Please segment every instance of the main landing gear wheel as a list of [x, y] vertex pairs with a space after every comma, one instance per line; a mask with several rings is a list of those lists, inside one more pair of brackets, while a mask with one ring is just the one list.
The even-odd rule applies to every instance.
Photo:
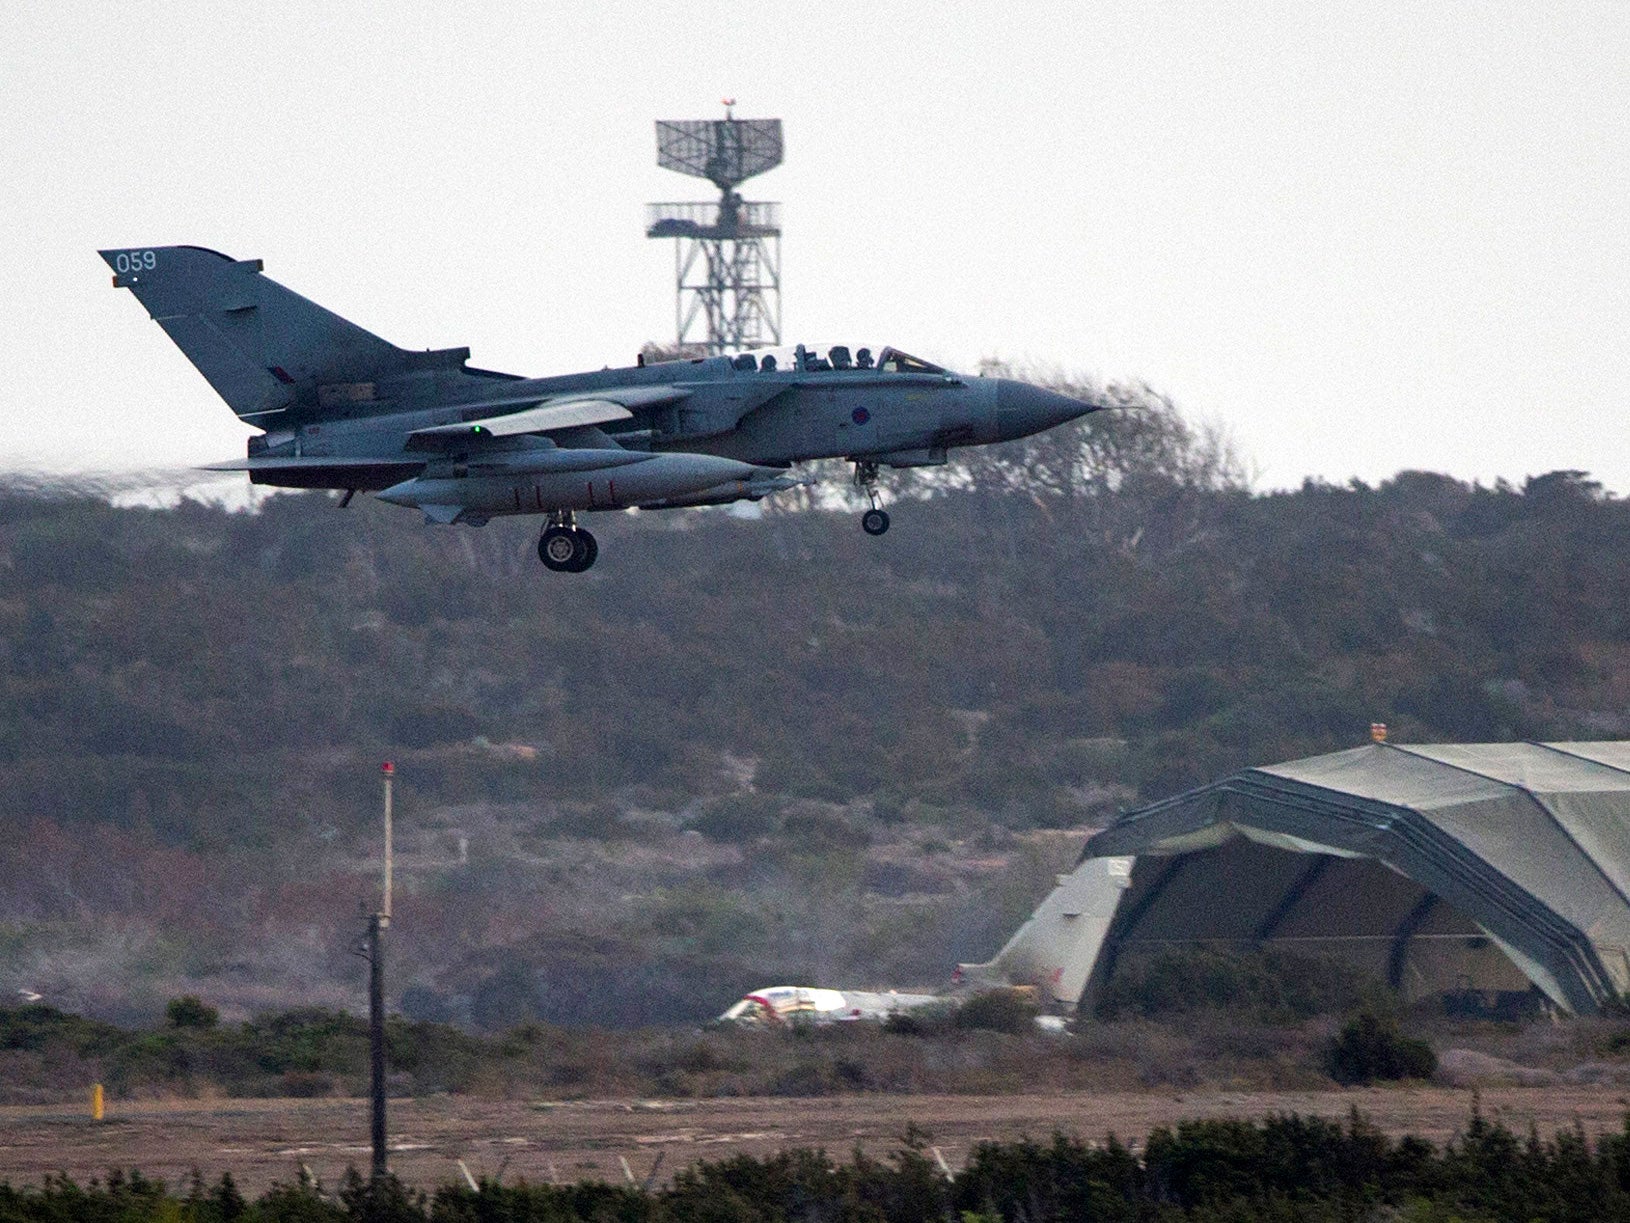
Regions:
[[589, 531], [574, 526], [554, 525], [544, 531], [538, 543], [538, 557], [547, 569], [558, 572], [582, 572], [594, 565], [598, 552], [597, 542]]
[[574, 527], [573, 532], [576, 549], [573, 559], [568, 568], [567, 572], [584, 572], [594, 564], [598, 554], [597, 540], [588, 530]]
[[879, 508], [874, 508], [863, 513], [861, 521], [862, 528], [868, 535], [879, 536], [888, 531], [890, 524], [890, 517], [887, 512]]

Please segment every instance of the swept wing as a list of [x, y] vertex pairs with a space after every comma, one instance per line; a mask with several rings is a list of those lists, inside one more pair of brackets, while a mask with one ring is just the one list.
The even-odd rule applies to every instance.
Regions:
[[510, 437], [527, 434], [541, 434], [632, 419], [632, 408], [650, 407], [678, 401], [689, 395], [690, 391], [670, 386], [614, 388], [588, 396], [574, 396], [545, 400], [520, 409], [450, 424], [421, 428], [410, 433], [407, 445], [412, 450], [439, 449], [453, 443], [467, 443], [473, 439]]

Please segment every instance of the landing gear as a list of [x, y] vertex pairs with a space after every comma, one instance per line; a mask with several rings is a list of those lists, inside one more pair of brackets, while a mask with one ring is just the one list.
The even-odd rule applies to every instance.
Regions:
[[551, 515], [551, 522], [541, 535], [538, 545], [539, 560], [551, 571], [576, 573], [585, 571], [594, 564], [598, 553], [597, 543], [591, 532], [576, 526], [574, 517], [569, 510]]
[[551, 526], [545, 530], [538, 544], [538, 556], [545, 567], [553, 571], [578, 573], [585, 571], [593, 565], [597, 557], [598, 549], [594, 536], [587, 530], [575, 527]]
[[578, 550], [568, 571], [573, 572], [582, 572], [592, 567], [597, 558], [598, 548], [596, 539], [587, 529], [578, 528], [574, 531]]
[[855, 460], [854, 482], [869, 498], [872, 507], [862, 515], [861, 526], [868, 535], [879, 536], [886, 532], [890, 525], [890, 516], [881, 506], [876, 487], [878, 480], [878, 464], [871, 460]]

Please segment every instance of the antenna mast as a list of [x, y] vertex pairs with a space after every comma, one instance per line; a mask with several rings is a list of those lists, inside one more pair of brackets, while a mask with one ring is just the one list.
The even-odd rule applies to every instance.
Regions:
[[734, 99], [725, 99], [726, 114], [722, 120], [656, 121], [659, 166], [710, 181], [721, 193], [718, 202], [655, 203], [648, 206], [647, 237], [675, 239], [676, 339], [680, 347], [700, 345], [709, 356], [731, 349], [780, 344], [780, 204], [745, 201], [734, 189], [743, 182], [780, 164], [784, 154], [780, 119], [744, 120], [733, 117]]
[[391, 913], [393, 858], [392, 791], [395, 771], [393, 762], [382, 763], [384, 838], [382, 901], [380, 910], [370, 915], [366, 955], [369, 961], [371, 1115], [372, 1179], [377, 1182], [388, 1174], [388, 1154], [386, 1096], [387, 1073], [385, 1039], [384, 972], [384, 934], [389, 925]]

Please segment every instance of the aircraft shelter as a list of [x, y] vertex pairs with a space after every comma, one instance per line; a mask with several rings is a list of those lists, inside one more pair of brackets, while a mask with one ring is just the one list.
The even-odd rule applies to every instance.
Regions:
[[[1414, 999], [1435, 994], [1515, 999], [1536, 990], [1566, 1012], [1591, 1013], [1630, 990], [1630, 742], [1407, 745], [1384, 743], [1240, 772], [1201, 788], [1127, 813], [1088, 841], [1078, 875], [1104, 879], [1104, 933], [1083, 971], [1088, 998], [1123, 956], [1184, 943], [1267, 946], [1346, 959]], [[1088, 868], [1099, 860], [1133, 858], [1129, 884]]]

